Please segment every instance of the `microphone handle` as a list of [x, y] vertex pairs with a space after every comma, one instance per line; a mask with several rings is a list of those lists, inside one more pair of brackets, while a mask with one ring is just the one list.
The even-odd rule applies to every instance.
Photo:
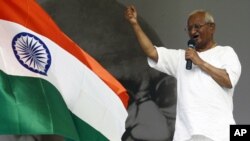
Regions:
[[192, 68], [192, 61], [189, 59], [187, 59], [186, 62], [186, 68], [187, 70], [191, 70]]

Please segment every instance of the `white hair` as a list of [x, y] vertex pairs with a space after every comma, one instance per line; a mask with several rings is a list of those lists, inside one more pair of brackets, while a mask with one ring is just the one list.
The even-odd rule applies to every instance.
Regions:
[[190, 17], [195, 14], [200, 13], [204, 13], [205, 15], [205, 22], [208, 23], [214, 23], [214, 18], [213, 17], [209, 12], [202, 9], [198, 9], [200, 10], [195, 10], [189, 14], [189, 18]]

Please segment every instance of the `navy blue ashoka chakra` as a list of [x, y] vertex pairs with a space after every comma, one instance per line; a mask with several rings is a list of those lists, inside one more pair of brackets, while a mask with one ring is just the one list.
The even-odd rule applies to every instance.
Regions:
[[51, 56], [49, 51], [47, 47], [44, 43], [44, 42], [34, 35], [33, 35], [29, 33], [21, 32], [14, 37], [12, 41], [12, 47], [15, 55], [20, 64], [29, 70], [33, 72], [38, 73], [43, 75], [47, 75], [47, 71], [48, 71], [51, 64]]

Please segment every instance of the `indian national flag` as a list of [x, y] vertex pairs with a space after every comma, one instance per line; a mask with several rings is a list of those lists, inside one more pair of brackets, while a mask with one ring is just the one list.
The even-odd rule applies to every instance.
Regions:
[[0, 0], [0, 100], [0, 134], [55, 134], [63, 136], [67, 139], [77, 141], [103, 141], [108, 140], [115, 141], [119, 141], [125, 130], [125, 122], [127, 115], [126, 108], [128, 100], [128, 96], [125, 90], [120, 83], [116, 80], [91, 57], [64, 34], [56, 25], [53, 21], [39, 6], [34, 0]]

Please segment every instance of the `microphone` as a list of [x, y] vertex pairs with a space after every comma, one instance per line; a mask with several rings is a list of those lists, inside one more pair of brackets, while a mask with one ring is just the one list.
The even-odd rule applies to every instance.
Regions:
[[[196, 44], [194, 39], [190, 39], [187, 44], [188, 44], [188, 47], [193, 48], [195, 48]], [[189, 59], [187, 59], [186, 62], [186, 68], [187, 70], [191, 70], [192, 68], [192, 61]]]

